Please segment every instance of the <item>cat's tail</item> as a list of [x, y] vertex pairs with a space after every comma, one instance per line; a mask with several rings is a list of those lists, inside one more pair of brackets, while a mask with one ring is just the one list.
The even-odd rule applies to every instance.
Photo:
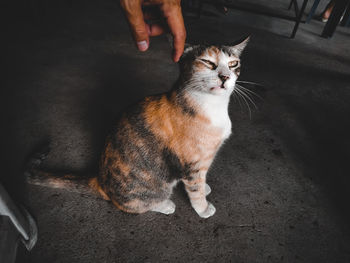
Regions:
[[76, 192], [82, 194], [97, 196], [102, 198], [106, 200], [110, 200], [101, 188], [98, 182], [97, 177], [89, 176], [84, 176], [73, 174], [68, 173], [52, 172], [41, 169], [41, 164], [46, 158], [50, 150], [48, 146], [47, 146], [39, 152], [33, 155], [27, 163], [25, 170], [25, 177], [28, 184], [43, 186], [43, 187], [58, 188], [64, 189], [71, 192]]

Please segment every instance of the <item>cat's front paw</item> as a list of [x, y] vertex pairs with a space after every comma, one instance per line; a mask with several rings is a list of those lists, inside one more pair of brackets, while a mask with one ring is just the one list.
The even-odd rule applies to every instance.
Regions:
[[203, 218], [207, 218], [214, 215], [216, 211], [216, 209], [209, 201], [208, 203], [208, 207], [203, 212], [199, 212], [198, 215]]

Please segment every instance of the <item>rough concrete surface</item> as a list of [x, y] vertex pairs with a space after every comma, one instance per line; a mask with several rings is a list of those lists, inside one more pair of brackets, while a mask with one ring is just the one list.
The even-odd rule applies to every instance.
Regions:
[[[251, 117], [244, 101], [232, 98], [230, 114], [233, 125], [233, 134], [220, 151], [208, 175], [212, 191], [208, 198], [216, 207], [217, 213], [209, 219], [200, 219], [190, 205], [181, 184], [176, 188], [173, 199], [177, 206], [175, 214], [169, 216], [153, 213], [138, 215], [125, 214], [113, 207], [111, 203], [87, 196], [60, 190], [28, 185], [24, 183], [22, 168], [26, 158], [41, 143], [50, 140], [52, 150], [44, 164], [47, 168], [82, 172], [95, 171], [105, 135], [117, 114], [128, 105], [147, 95], [169, 90], [178, 77], [178, 67], [170, 59], [171, 49], [165, 37], [152, 38], [150, 51], [143, 53], [137, 52], [130, 36], [127, 24], [116, 1], [53, 1], [49, 3], [37, 1], [17, 6], [13, 3], [8, 14], [9, 30], [4, 34], [7, 41], [3, 56], [6, 65], [1, 93], [1, 159], [4, 169], [1, 179], [11, 195], [19, 202], [24, 203], [39, 223], [39, 240], [32, 252], [20, 251], [17, 262], [229, 262], [350, 262], [349, 196], [350, 118], [350, 29], [339, 28], [332, 39], [324, 39], [319, 36], [324, 24], [317, 21], [301, 25], [295, 40], [288, 39], [294, 23], [284, 20], [230, 9], [226, 17], [207, 4], [201, 18], [186, 17], [188, 41], [227, 44], [247, 34], [251, 34], [251, 40], [243, 56], [241, 80], [257, 82], [259, 86], [243, 84], [261, 97], [253, 96], [257, 109], [250, 103]], [[269, 1], [270, 8], [285, 12], [289, 1]]]

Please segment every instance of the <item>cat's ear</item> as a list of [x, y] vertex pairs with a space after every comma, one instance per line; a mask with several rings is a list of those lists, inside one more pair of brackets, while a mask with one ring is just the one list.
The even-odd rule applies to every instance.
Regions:
[[249, 36], [246, 38], [238, 44], [235, 45], [230, 47], [231, 52], [235, 54], [236, 56], [240, 56], [248, 43], [250, 39], [250, 36]]

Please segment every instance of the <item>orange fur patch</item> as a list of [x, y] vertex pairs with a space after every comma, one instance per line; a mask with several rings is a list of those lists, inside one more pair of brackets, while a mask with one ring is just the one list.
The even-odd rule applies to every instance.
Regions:
[[[181, 108], [171, 101], [164, 95], [163, 95], [160, 101], [151, 101], [145, 105], [144, 114], [145, 119], [151, 130], [164, 144], [178, 156], [182, 164], [189, 163], [194, 163], [199, 161], [210, 153], [214, 156], [218, 146], [221, 142], [221, 131], [220, 129], [209, 126], [210, 121], [205, 117], [199, 113], [194, 116], [189, 116], [184, 114]], [[197, 106], [192, 103], [192, 107], [197, 108]], [[215, 149], [212, 148], [216, 145]], [[188, 99], [190, 103], [192, 102]]]

